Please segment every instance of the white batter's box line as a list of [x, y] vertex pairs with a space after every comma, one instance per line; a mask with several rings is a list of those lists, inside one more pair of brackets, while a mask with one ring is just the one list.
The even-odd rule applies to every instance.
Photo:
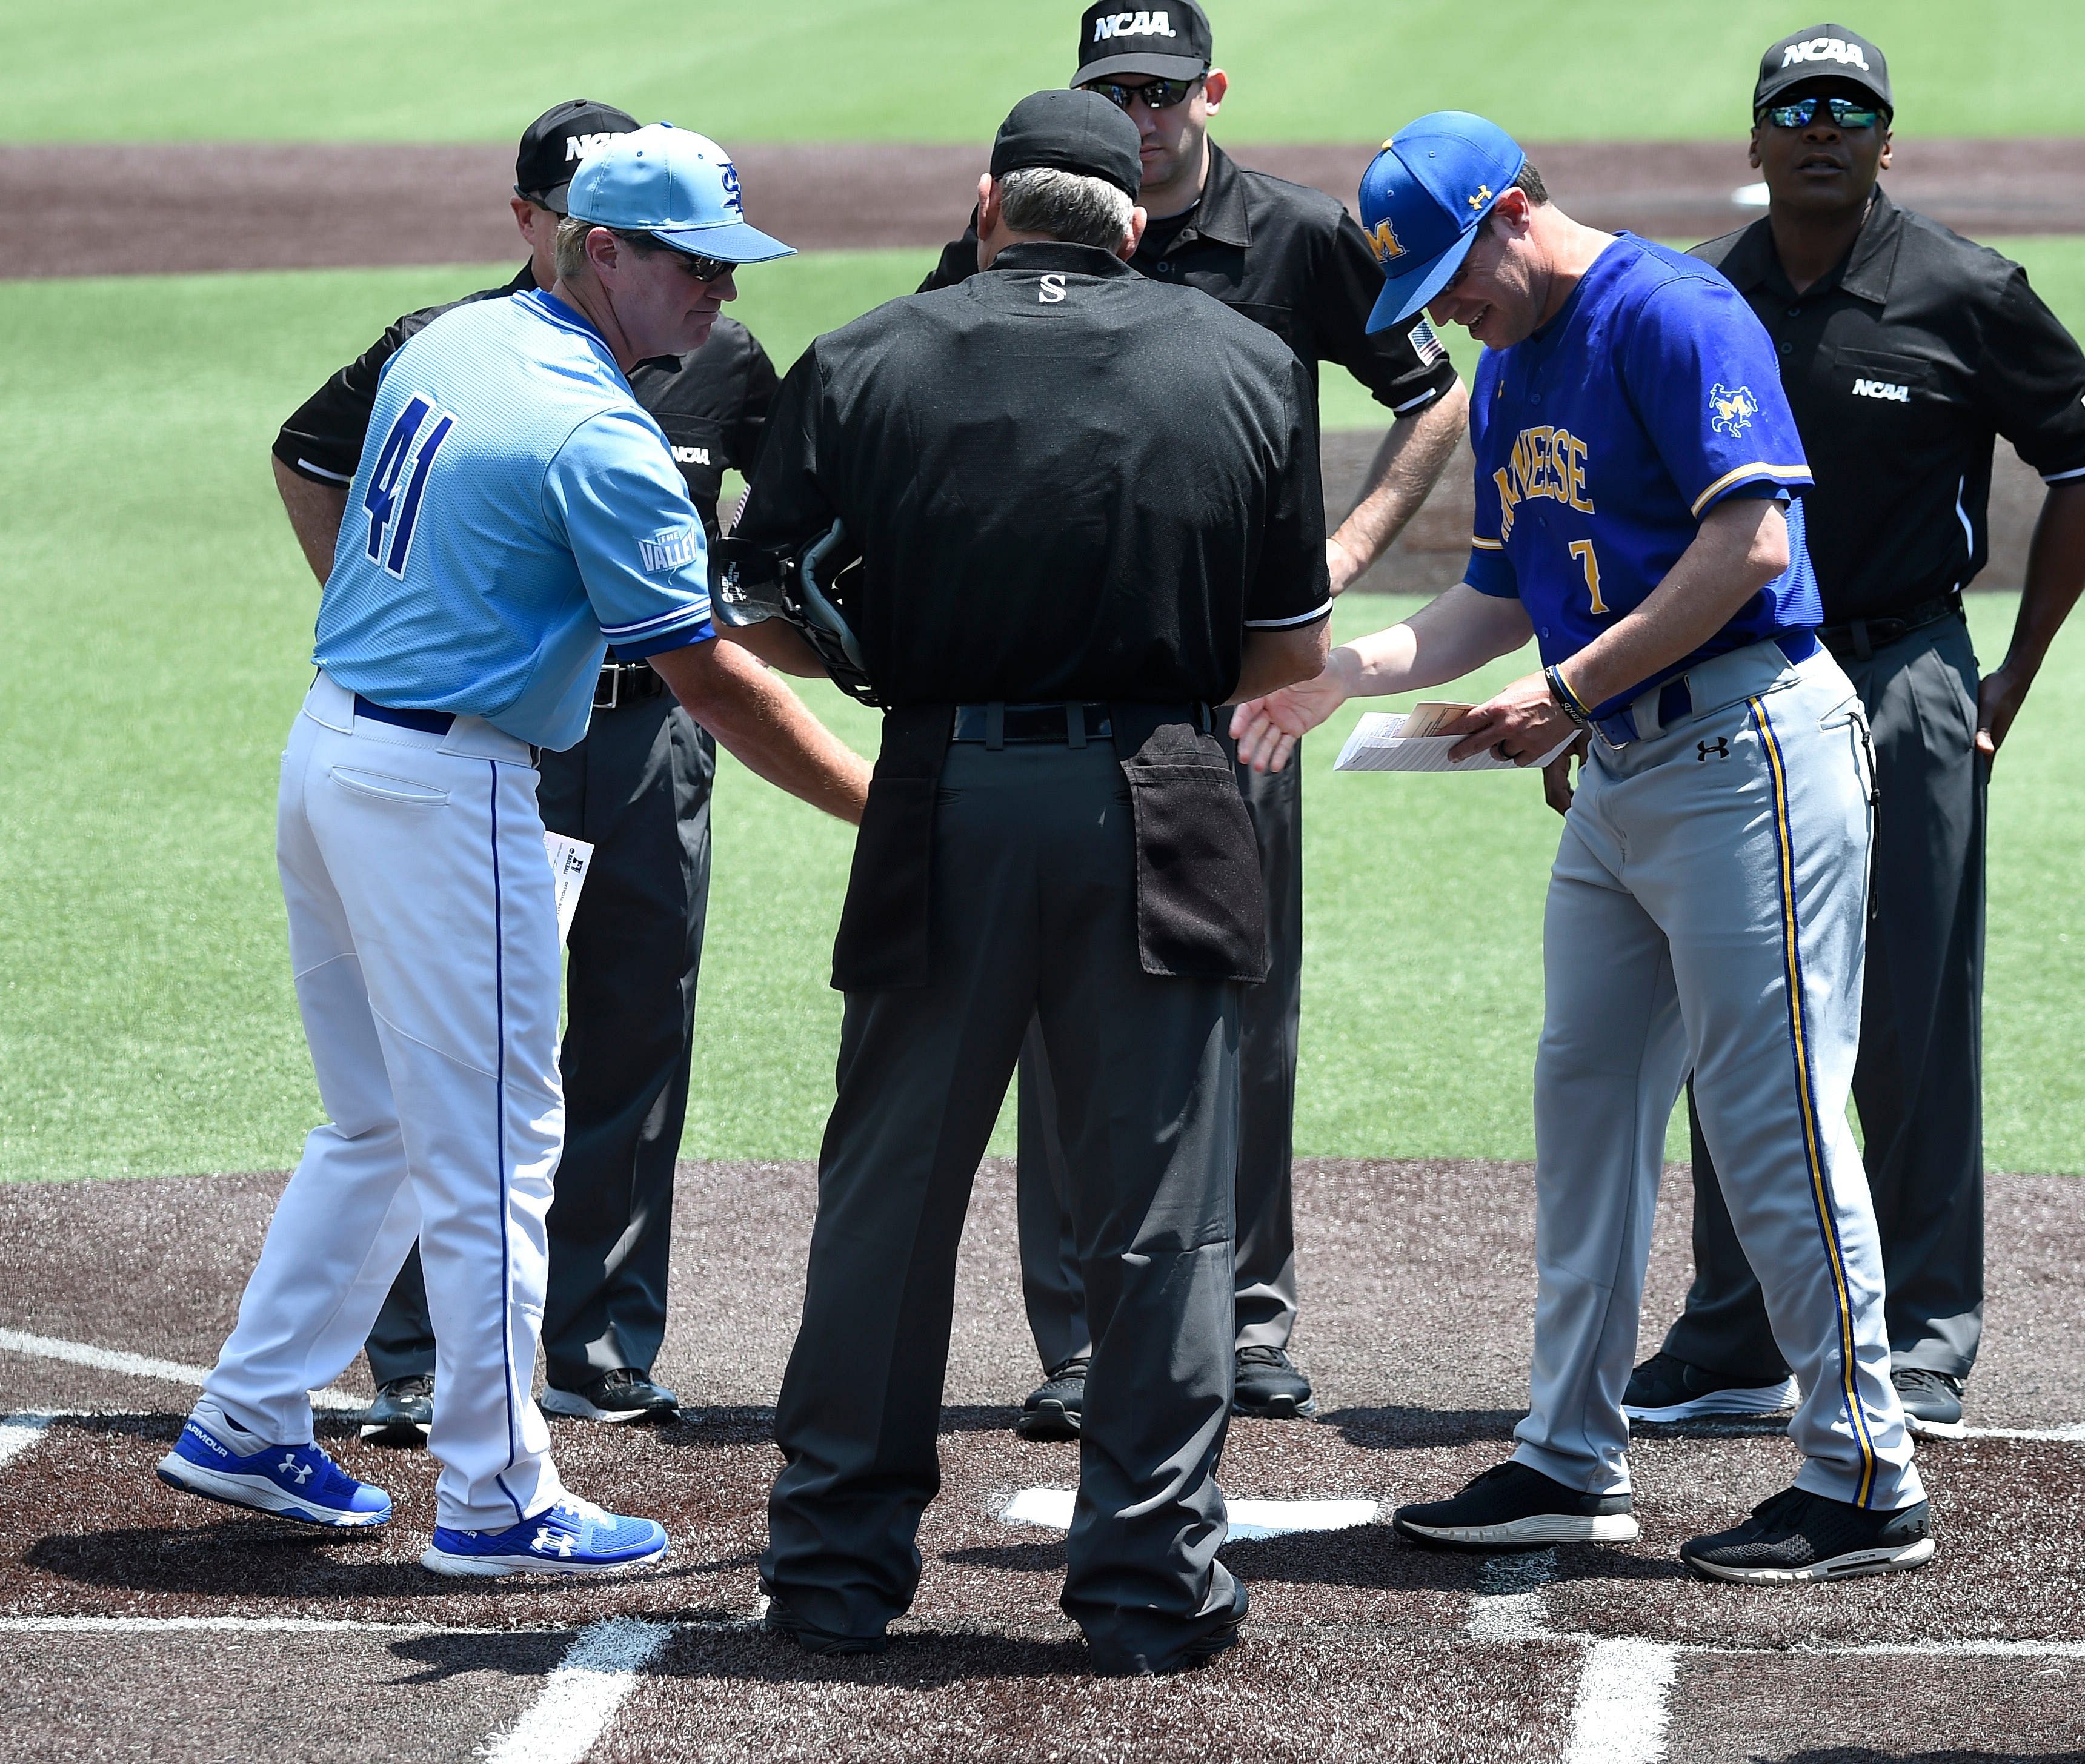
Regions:
[[511, 1728], [482, 1751], [488, 1764], [579, 1764], [635, 1690], [640, 1673], [657, 1657], [675, 1631], [673, 1625], [625, 1616], [592, 1624], [580, 1632], [533, 1703]]
[[1466, 1633], [1472, 1640], [1503, 1643], [1551, 1640], [1545, 1588], [1555, 1577], [1557, 1564], [1555, 1550], [1485, 1558], [1479, 1569], [1480, 1590], [1473, 1599]]
[[[1344, 1530], [1374, 1523], [1381, 1511], [1380, 1503], [1366, 1499], [1260, 1500], [1230, 1499], [1226, 1503], [1231, 1541], [1255, 1541], [1301, 1533]], [[1029, 1488], [1020, 1490], [1000, 1509], [999, 1517], [1004, 1522], [1068, 1532], [1076, 1490], [1061, 1488]]]
[[38, 1444], [57, 1417], [53, 1413], [19, 1414], [0, 1418], [0, 1466], [3, 1466]]
[[[200, 1389], [207, 1376], [207, 1368], [62, 1339], [0, 1328], [0, 1350], [86, 1367], [97, 1370]], [[363, 1410], [367, 1400], [331, 1389], [312, 1392], [309, 1397], [315, 1409], [339, 1412]]]
[[1603, 1641], [1590, 1648], [1585, 1656], [1572, 1718], [1572, 1732], [1565, 1764], [1656, 1764], [1665, 1757], [1665, 1732], [1670, 1719], [1669, 1695], [1677, 1668], [1677, 1649], [1669, 1644], [1633, 1639]]

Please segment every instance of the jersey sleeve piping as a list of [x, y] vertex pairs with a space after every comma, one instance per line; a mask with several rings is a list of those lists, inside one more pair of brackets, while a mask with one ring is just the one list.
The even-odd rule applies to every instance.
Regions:
[[1475, 549], [1488, 551], [1502, 552], [1504, 549], [1504, 541], [1486, 538], [1473, 535], [1471, 542]]
[[1788, 487], [1808, 487], [1814, 482], [1807, 464], [1775, 464], [1764, 462], [1749, 462], [1727, 471], [1705, 488], [1691, 504], [1691, 514], [1698, 518], [1710, 504], [1743, 482], [1764, 479]]
[[1245, 628], [1251, 630], [1280, 630], [1297, 627], [1319, 621], [1329, 616], [1333, 606], [1330, 596], [1314, 608], [1306, 613], [1279, 619], [1243, 621]]

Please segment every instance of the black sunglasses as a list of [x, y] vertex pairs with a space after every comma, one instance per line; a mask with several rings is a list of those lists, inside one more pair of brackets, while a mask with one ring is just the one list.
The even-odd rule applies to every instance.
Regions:
[[1827, 106], [1832, 123], [1841, 129], [1862, 129], [1874, 127], [1883, 113], [1878, 106], [1840, 96], [1824, 98], [1814, 95], [1767, 108], [1760, 114], [1775, 127], [1792, 129], [1810, 125], [1820, 104]]
[[717, 281], [732, 274], [738, 265], [734, 262], [696, 255], [682, 251], [651, 235], [645, 235], [656, 249], [668, 252], [676, 259], [679, 265], [691, 279], [707, 282]]
[[1126, 86], [1113, 81], [1097, 81], [1085, 85], [1082, 89], [1098, 94], [1126, 112], [1133, 102], [1140, 101], [1153, 111], [1173, 108], [1185, 101], [1204, 76], [1197, 76], [1191, 79], [1153, 78], [1139, 86]]

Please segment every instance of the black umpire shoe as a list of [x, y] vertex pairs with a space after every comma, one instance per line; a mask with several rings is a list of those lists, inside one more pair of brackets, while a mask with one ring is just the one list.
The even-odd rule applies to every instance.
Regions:
[[1683, 1562], [1705, 1577], [1754, 1583], [1806, 1580], [1832, 1580], [1916, 1569], [1929, 1561], [1934, 1550], [1926, 1501], [1891, 1512], [1875, 1512], [1792, 1486], [1757, 1506], [1748, 1520], [1730, 1530], [1690, 1540], [1679, 1551]]
[[359, 1436], [363, 1442], [391, 1447], [414, 1448], [424, 1446], [432, 1420], [434, 1380], [431, 1375], [411, 1375], [383, 1383], [361, 1418]]
[[1510, 1461], [1480, 1474], [1449, 1500], [1403, 1506], [1393, 1515], [1393, 1528], [1405, 1537], [1422, 1544], [1476, 1550], [1539, 1549], [1565, 1542], [1629, 1542], [1640, 1535], [1629, 1494], [1595, 1495], [1573, 1490], [1523, 1465]]
[[822, 1630], [802, 1622], [782, 1600], [768, 1595], [759, 1625], [765, 1634], [789, 1639], [805, 1652], [822, 1656], [875, 1655], [886, 1652], [890, 1644], [887, 1634], [855, 1637]]
[[1312, 1415], [1316, 1409], [1311, 1385], [1280, 1348], [1254, 1345], [1237, 1351], [1233, 1414], [1272, 1419], [1290, 1419]]
[[1076, 1355], [1048, 1370], [1045, 1382], [1027, 1397], [1015, 1429], [1020, 1435], [1033, 1441], [1076, 1440], [1081, 1432], [1084, 1397], [1090, 1355]]
[[646, 1372], [624, 1367], [599, 1376], [574, 1391], [547, 1387], [538, 1401], [538, 1406], [546, 1414], [618, 1423], [675, 1418], [679, 1411], [676, 1393], [653, 1382]]
[[1791, 1406], [1798, 1398], [1798, 1388], [1792, 1376], [1762, 1384], [1749, 1378], [1711, 1372], [1662, 1351], [1633, 1370], [1621, 1403], [1624, 1415], [1633, 1422], [1674, 1423], [1705, 1416], [1769, 1414]]
[[1901, 1368], [1892, 1371], [1892, 1381], [1897, 1391], [1909, 1429], [1916, 1435], [1941, 1439], [1960, 1439], [1967, 1431], [1962, 1418], [1964, 1380], [1924, 1368]]

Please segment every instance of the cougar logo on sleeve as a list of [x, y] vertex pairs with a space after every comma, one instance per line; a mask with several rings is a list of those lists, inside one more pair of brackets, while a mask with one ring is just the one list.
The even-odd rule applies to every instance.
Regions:
[[1140, 11], [1102, 15], [1095, 19], [1093, 40], [1098, 42], [1120, 36], [1153, 36], [1172, 38], [1176, 35], [1170, 26], [1166, 11]]
[[1730, 434], [1733, 438], [1742, 437], [1759, 413], [1759, 404], [1747, 386], [1730, 389], [1718, 382], [1711, 388], [1709, 399], [1713, 430]]

